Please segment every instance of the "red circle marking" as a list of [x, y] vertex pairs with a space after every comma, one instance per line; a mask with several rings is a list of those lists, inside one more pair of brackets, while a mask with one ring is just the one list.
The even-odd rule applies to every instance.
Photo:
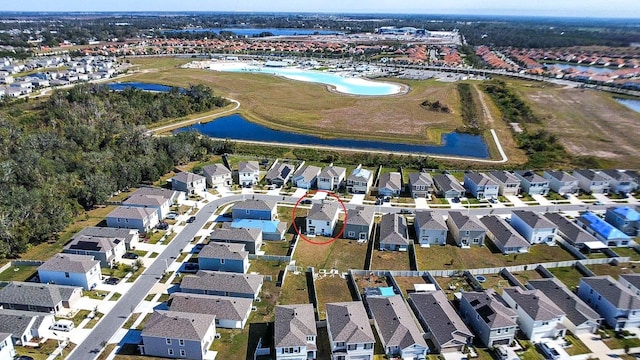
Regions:
[[[324, 190], [317, 190], [306, 194], [298, 199], [293, 209], [292, 214], [292, 220], [294, 229], [300, 238], [307, 242], [311, 244], [318, 245], [326, 245], [330, 244], [340, 237], [341, 237], [345, 229], [348, 216], [346, 207], [342, 200], [334, 193], [330, 191]], [[343, 224], [341, 229], [339, 233], [329, 241], [319, 242], [311, 240], [302, 234], [300, 230], [297, 226], [295, 221], [295, 217], [297, 209], [302, 200], [318, 192], [324, 192], [331, 196], [335, 198], [341, 206], [345, 214]]]

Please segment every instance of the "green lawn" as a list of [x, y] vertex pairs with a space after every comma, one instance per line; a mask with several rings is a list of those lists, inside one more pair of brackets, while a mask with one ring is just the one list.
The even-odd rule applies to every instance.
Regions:
[[297, 275], [292, 273], [288, 273], [279, 299], [279, 304], [296, 304], [309, 303], [310, 301], [306, 280], [306, 272], [302, 272]]
[[218, 352], [216, 359], [245, 359], [247, 355], [247, 346], [249, 341], [248, 330], [248, 325], [247, 328], [242, 330], [232, 329], [226, 329], [220, 328], [215, 331], [220, 334], [220, 338], [214, 340], [211, 346], [211, 349]]
[[572, 346], [565, 348], [566, 352], [571, 356], [591, 353], [591, 350], [577, 337], [570, 332], [567, 332], [565, 338]]
[[624, 248], [620, 247], [622, 248], [617, 248], [613, 249], [619, 256], [626, 257], [628, 256], [630, 259], [630, 261], [640, 261], [640, 253], [639, 253], [633, 248]]
[[38, 266], [11, 266], [1, 273], [0, 274], [0, 281], [26, 281], [33, 277], [33, 276], [37, 275], [37, 270]]
[[346, 280], [338, 276], [324, 276], [326, 277], [318, 278], [315, 282], [316, 291], [318, 298], [318, 305], [320, 320], [324, 319], [326, 315], [325, 303], [342, 302], [351, 301], [353, 300], [347, 284]]
[[133, 324], [141, 314], [142, 313], [132, 313], [122, 326], [122, 328], [126, 329], [130, 329]]
[[581, 278], [585, 276], [576, 269], [572, 267], [561, 267], [557, 268], [549, 268], [548, 270], [571, 290], [575, 289], [579, 284]]
[[85, 324], [84, 328], [87, 329], [92, 329], [104, 315], [104, 314], [100, 312], [96, 312], [94, 315], [94, 318], [90, 320]]
[[618, 279], [619, 275], [623, 274], [632, 273], [636, 272], [635, 265], [631, 265], [626, 263], [623, 263], [616, 265], [605, 264], [589, 265], [587, 267], [593, 272], [597, 275], [611, 275], [614, 279]]
[[[53, 339], [48, 339], [45, 343], [41, 344], [38, 348], [25, 347], [17, 346], [15, 348], [17, 355], [23, 356], [29, 356], [36, 360], [46, 360], [50, 355], [53, 351], [57, 349], [59, 345], [57, 341]], [[69, 343], [63, 351], [63, 356], [67, 356], [73, 349], [76, 345], [73, 343]]]
[[626, 346], [632, 348], [636, 347], [640, 347], [640, 340], [636, 337], [631, 337], [625, 338], [616, 336], [615, 331], [609, 328], [605, 327], [600, 330], [607, 336], [603, 336], [603, 342], [611, 349], [622, 349]]
[[280, 241], [264, 241], [262, 248], [266, 255], [277, 255], [286, 256], [290, 245], [289, 241], [284, 240]]

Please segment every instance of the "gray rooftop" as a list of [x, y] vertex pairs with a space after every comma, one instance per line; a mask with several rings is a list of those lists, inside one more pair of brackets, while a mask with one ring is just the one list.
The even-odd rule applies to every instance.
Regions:
[[469, 173], [465, 173], [465, 177], [469, 178], [474, 183], [479, 186], [498, 186], [498, 184], [489, 177], [483, 173], [473, 172], [467, 172]]
[[495, 170], [497, 171], [492, 171], [489, 173], [491, 177], [495, 178], [497, 180], [502, 183], [507, 184], [520, 183], [520, 180], [512, 173], [507, 171], [503, 171]]
[[434, 182], [439, 189], [444, 192], [451, 190], [458, 191], [464, 193], [465, 191], [464, 187], [460, 183], [453, 175], [447, 174], [441, 174], [433, 177]]
[[453, 342], [459, 344], [466, 344], [469, 337], [473, 337], [473, 333], [467, 327], [442, 291], [431, 291], [429, 292], [417, 292], [409, 294], [410, 301], [413, 305], [419, 316], [427, 325], [435, 340], [439, 343], [440, 347], [448, 343]]
[[171, 178], [172, 182], [178, 181], [179, 182], [185, 183], [187, 184], [192, 182], [204, 180], [205, 178], [202, 176], [194, 173], [188, 172], [180, 172]]
[[406, 220], [402, 215], [393, 213], [383, 214], [379, 227], [379, 238], [381, 244], [386, 244], [409, 245], [410, 241], [408, 238], [408, 230]]
[[107, 253], [116, 247], [116, 246], [124, 241], [123, 239], [115, 238], [98, 237], [94, 236], [81, 235], [77, 235], [63, 248], [66, 250], [80, 250]]
[[30, 305], [40, 307], [45, 307], [54, 308], [63, 301], [68, 301], [73, 293], [81, 289], [80, 287], [60, 285], [25, 282], [17, 282], [13, 281], [0, 290], [0, 303]]
[[327, 221], [331, 221], [335, 218], [339, 211], [340, 205], [336, 202], [326, 201], [322, 203], [314, 203], [307, 216], [307, 219], [312, 220]]
[[500, 328], [516, 326], [517, 313], [512, 309], [508, 307], [504, 301], [492, 288], [481, 292], [463, 292], [461, 297], [465, 298], [490, 328]]
[[176, 197], [177, 191], [169, 189], [152, 187], [141, 187], [130, 196], [158, 196], [163, 197], [168, 199], [172, 199]]
[[598, 171], [595, 171], [588, 169], [582, 169], [578, 170], [574, 170], [574, 174], [577, 174], [591, 181], [607, 181], [609, 180]]
[[347, 219], [346, 223], [349, 225], [356, 225], [371, 226], [374, 221], [374, 215], [375, 211], [373, 207], [367, 206], [358, 206], [353, 209], [349, 209], [347, 212]]
[[241, 260], [248, 259], [249, 253], [243, 249], [245, 248], [244, 244], [228, 243], [223, 243], [211, 242], [203, 247], [198, 255], [198, 258], [222, 259], [235, 260]]
[[86, 273], [101, 262], [94, 259], [94, 257], [89, 255], [67, 254], [56, 254], [47, 261], [38, 267], [38, 271], [52, 271], [76, 273]]
[[156, 310], [148, 319], [142, 331], [141, 336], [164, 338], [181, 339], [197, 341], [202, 341], [215, 319], [214, 315], [198, 313], [192, 313], [173, 311]]
[[253, 303], [252, 299], [246, 298], [230, 297], [210, 295], [194, 294], [176, 292], [171, 295], [170, 304], [170, 310], [189, 313], [206, 314], [214, 315], [216, 319], [239, 321], [244, 320], [246, 315], [250, 312]]
[[569, 239], [572, 243], [577, 244], [582, 244], [590, 242], [599, 242], [596, 238], [577, 225], [573, 222], [558, 213], [544, 213], [545, 218], [557, 226], [559, 232]]
[[378, 188], [387, 188], [394, 191], [400, 191], [402, 188], [402, 183], [401, 174], [398, 172], [391, 172], [389, 173], [384, 173], [380, 175]]
[[203, 171], [206, 176], [214, 176], [231, 175], [231, 171], [226, 167], [222, 164], [212, 164], [204, 167], [203, 166]]
[[274, 342], [274, 347], [306, 346], [308, 351], [315, 347], [311, 344], [307, 343], [307, 336], [317, 336], [317, 332], [313, 304], [298, 304], [296, 305], [279, 305], [275, 307]]
[[547, 174], [551, 177], [559, 181], [564, 182], [572, 182], [579, 181], [574, 176], [563, 171], [552, 171], [548, 170], [544, 172]]
[[343, 177], [346, 175], [346, 168], [331, 165], [326, 167], [322, 170], [318, 176], [318, 177], [322, 178]]
[[577, 326], [587, 321], [596, 321], [601, 318], [598, 313], [593, 310], [574, 293], [558, 280], [555, 278], [550, 278], [546, 279], [533, 279], [528, 281], [528, 284], [544, 293], [553, 303], [565, 313], [568, 320], [572, 323]]
[[518, 217], [525, 223], [529, 226], [534, 229], [548, 229], [557, 228], [554, 223], [552, 223], [548, 220], [539, 214], [532, 211], [522, 210], [514, 210], [511, 214]]
[[310, 182], [319, 174], [321, 170], [319, 167], [311, 165], [304, 165], [301, 167], [294, 173], [293, 178], [296, 179], [300, 177], [303, 181]]
[[247, 199], [247, 200], [236, 202], [233, 207], [234, 210], [262, 210], [271, 211], [276, 208], [277, 202], [272, 200], [252, 199]]
[[518, 306], [521, 309], [535, 321], [548, 321], [559, 318], [560, 318], [566, 314], [559, 308], [541, 291], [536, 289], [532, 290], [524, 290], [519, 287], [511, 287], [503, 289], [503, 292], [512, 298]]
[[265, 179], [272, 180], [276, 179], [285, 180], [293, 173], [294, 166], [290, 164], [278, 162], [272, 166], [265, 176]]
[[122, 240], [126, 242], [130, 242], [137, 234], [137, 230], [116, 228], [104, 227], [86, 227], [76, 233], [72, 239], [76, 237], [81, 236], [102, 237], [112, 239], [118, 239]]
[[413, 186], [425, 186], [429, 187], [433, 186], [433, 180], [430, 174], [425, 172], [420, 172], [418, 173], [410, 173], [409, 176], [409, 183]]
[[521, 170], [519, 171], [515, 171], [516, 176], [518, 176], [526, 180], [530, 183], [548, 183], [548, 180], [531, 170]]
[[219, 291], [223, 292], [247, 294], [257, 294], [263, 282], [263, 276], [255, 274], [242, 274], [226, 272], [200, 270], [194, 275], [185, 275], [182, 280], [180, 287], [186, 289]]
[[327, 322], [330, 328], [333, 341], [338, 342], [344, 342], [348, 344], [357, 343], [374, 343], [375, 339], [372, 331], [366, 311], [362, 302], [356, 301], [352, 302], [348, 302], [328, 303], [325, 305]]
[[448, 230], [446, 223], [442, 216], [436, 213], [429, 211], [416, 211], [415, 216], [414, 222], [420, 229], [439, 230]]
[[219, 228], [212, 232], [210, 236], [210, 240], [216, 242], [234, 241], [253, 242], [257, 241], [260, 237], [263, 231], [259, 228]]
[[245, 162], [240, 162], [238, 165], [238, 171], [241, 172], [247, 173], [251, 172], [251, 173], [260, 171], [259, 170], [259, 163], [256, 161], [249, 161]]
[[105, 217], [112, 218], [122, 218], [129, 219], [144, 220], [157, 211], [156, 209], [140, 207], [128, 206], [118, 206]]
[[399, 294], [387, 297], [379, 296], [371, 296], [366, 298], [367, 303], [372, 313], [378, 328], [380, 337], [385, 347], [398, 346], [401, 350], [416, 344], [427, 348], [427, 345], [422, 335], [403, 299]]
[[630, 310], [640, 310], [640, 298], [628, 289], [624, 287], [610, 276], [606, 275], [607, 276], [583, 277], [580, 281], [587, 284], [614, 306], [619, 309]]
[[617, 181], [635, 181], [635, 177], [631, 175], [627, 174], [628, 173], [624, 171], [620, 171], [613, 169], [606, 169], [601, 171], [601, 173]]
[[35, 312], [6, 309], [0, 309], [0, 332], [13, 334], [14, 337], [19, 338], [26, 332], [35, 327], [39, 326], [43, 318], [54, 315], [47, 313]]
[[486, 216], [479, 219], [484, 226], [485, 226], [487, 230], [493, 234], [494, 238], [492, 241], [496, 242], [504, 248], [515, 248], [524, 247], [529, 248], [530, 244], [509, 225], [501, 218], [494, 216]]
[[633, 286], [638, 289], [640, 289], [640, 273], [632, 273], [628, 274], [621, 274], [619, 278], [623, 278]]
[[132, 205], [149, 206], [156, 207], [160, 207], [166, 203], [171, 201], [171, 198], [160, 195], [137, 194], [135, 193], [130, 196], [126, 200], [121, 203], [125, 206]]
[[456, 226], [460, 231], [485, 231], [484, 226], [479, 222], [475, 216], [468, 216], [459, 211], [451, 211], [448, 215], [451, 220]]

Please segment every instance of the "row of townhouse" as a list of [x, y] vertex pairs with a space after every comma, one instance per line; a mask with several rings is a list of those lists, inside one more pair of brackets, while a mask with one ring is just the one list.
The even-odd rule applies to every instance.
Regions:
[[180, 179], [189, 177], [183, 173], [179, 173], [175, 178], [179, 179], [171, 183], [176, 187], [172, 190], [162, 188], [144, 187], [137, 190], [106, 216], [106, 222], [108, 227], [113, 228], [119, 228], [136, 230], [140, 233], [147, 233], [156, 227], [169, 214], [172, 206], [182, 203], [186, 198], [186, 194], [188, 190], [188, 186], [182, 186], [182, 184], [190, 184], [181, 182]]

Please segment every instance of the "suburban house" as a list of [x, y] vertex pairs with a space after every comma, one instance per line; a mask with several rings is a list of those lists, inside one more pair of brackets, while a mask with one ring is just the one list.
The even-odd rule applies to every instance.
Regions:
[[518, 314], [517, 321], [519, 328], [525, 335], [529, 339], [535, 343], [542, 341], [545, 338], [551, 338], [564, 337], [566, 332], [566, 327], [562, 324], [566, 314], [551, 300], [541, 290], [524, 290], [519, 287], [510, 287], [503, 289], [502, 297], [509, 306]]
[[200, 270], [194, 275], [185, 275], [180, 284], [180, 290], [185, 293], [247, 298], [253, 299], [257, 298], [263, 283], [263, 276], [255, 274], [243, 274]]
[[313, 236], [323, 236], [332, 237], [335, 226], [338, 220], [340, 206], [337, 202], [325, 201], [326, 202], [313, 204], [306, 218], [306, 234]]
[[294, 166], [290, 164], [279, 162], [275, 162], [265, 176], [266, 183], [269, 185], [274, 185], [280, 187], [284, 186], [292, 175], [294, 168]]
[[[10, 333], [12, 339], [15, 344], [24, 346], [28, 345], [35, 346], [39, 343], [35, 340], [34, 343], [28, 344], [34, 339], [46, 338], [48, 335], [48, 329], [56, 321], [54, 314], [50, 313], [4, 309], [0, 309], [0, 333]], [[9, 360], [13, 358], [1, 358]]]
[[621, 274], [618, 280], [621, 285], [631, 290], [631, 292], [637, 295], [640, 295], [640, 273], [630, 273], [628, 274]]
[[520, 179], [516, 177], [513, 173], [506, 171], [500, 171], [492, 171], [487, 174], [492, 179], [498, 184], [499, 190], [499, 195], [518, 195], [520, 191]]
[[345, 179], [346, 175], [346, 168], [330, 165], [323, 169], [317, 177], [317, 185], [318, 189], [331, 191], [339, 189], [344, 186]]
[[13, 281], [0, 290], [0, 307], [6, 309], [52, 313], [65, 313], [73, 310], [77, 302], [82, 296], [82, 288], [74, 286], [35, 283], [27, 282], [17, 282]]
[[373, 173], [369, 170], [365, 169], [359, 164], [351, 173], [347, 179], [347, 188], [348, 192], [355, 194], [368, 194], [373, 182]]
[[131, 229], [124, 229], [105, 227], [96, 227], [92, 226], [90, 227], [86, 227], [81, 230], [72, 237], [72, 240], [78, 237], [98, 237], [112, 239], [117, 239], [124, 243], [126, 249], [135, 248], [138, 242], [139, 238], [139, 234], [137, 230]]
[[255, 254], [259, 252], [263, 241], [261, 230], [256, 228], [220, 228], [213, 231], [210, 236], [210, 241], [220, 243], [239, 244], [243, 245], [245, 250], [250, 254]]
[[316, 359], [317, 353], [317, 348], [316, 344], [317, 332], [313, 304], [298, 304], [294, 305], [276, 305], [275, 310], [274, 336], [275, 360], [309, 360]]
[[577, 194], [580, 188], [578, 179], [572, 175], [566, 172], [562, 171], [558, 171], [544, 170], [543, 176], [549, 183], [550, 189], [559, 194]]
[[402, 190], [402, 175], [398, 172], [390, 172], [381, 174], [378, 181], [378, 195], [389, 197], [393, 196], [394, 197], [399, 196]]
[[577, 295], [599, 314], [609, 326], [616, 330], [631, 328], [640, 326], [640, 298], [628, 288], [615, 280], [610, 275], [604, 276], [582, 277], [577, 291]]
[[150, 208], [127, 206], [118, 206], [107, 215], [106, 218], [107, 226], [113, 228], [119, 228], [136, 229], [141, 233], [145, 233], [153, 229], [160, 221], [157, 209], [155, 208]]
[[203, 172], [205, 179], [206, 184], [211, 188], [224, 187], [230, 187], [233, 183], [232, 171], [222, 164], [212, 164], [203, 167]]
[[410, 240], [408, 237], [408, 228], [405, 217], [399, 214], [391, 213], [383, 214], [379, 226], [379, 250], [407, 251], [410, 244]]
[[501, 297], [492, 289], [479, 292], [462, 292], [460, 300], [460, 313], [464, 321], [469, 325], [476, 335], [486, 347], [492, 347], [498, 345], [510, 345], [514, 340], [517, 328], [517, 313], [506, 305]]
[[435, 352], [441, 353], [452, 352], [463, 352], [465, 346], [472, 343], [474, 336], [460, 317], [445, 295], [442, 291], [430, 291], [426, 292], [415, 292], [409, 294], [409, 303], [426, 333], [426, 337], [435, 345]]
[[464, 186], [468, 193], [472, 194], [476, 198], [480, 200], [493, 199], [497, 199], [499, 194], [499, 187], [498, 183], [494, 181], [488, 176], [483, 173], [473, 172], [468, 172], [464, 174]]
[[366, 241], [370, 238], [372, 230], [374, 226], [374, 208], [369, 206], [357, 206], [356, 208], [347, 210], [347, 218], [344, 231], [342, 237], [349, 239], [355, 239], [361, 241]]
[[638, 188], [638, 183], [635, 177], [624, 171], [620, 171], [613, 169], [607, 169], [601, 171], [601, 175], [609, 179], [610, 188], [612, 192], [625, 195], [630, 193], [634, 191]]
[[248, 161], [246, 162], [240, 162], [238, 165], [238, 178], [239, 182], [238, 183], [242, 186], [251, 186], [259, 182], [259, 163], [256, 161]]
[[548, 278], [544, 279], [532, 279], [528, 281], [528, 288], [533, 288], [538, 290], [545, 294], [554, 304], [566, 314], [562, 321], [563, 325], [574, 334], [578, 334], [595, 333], [599, 327], [601, 318], [599, 314], [594, 311], [575, 294], [556, 278]]
[[429, 198], [434, 188], [434, 183], [433, 179], [429, 173], [423, 172], [418, 172], [414, 173], [409, 173], [409, 185], [412, 197], [415, 198]]
[[206, 191], [206, 180], [204, 176], [196, 174], [189, 172], [180, 172], [170, 179], [171, 180], [172, 188], [173, 190], [180, 191], [190, 194], [198, 193]]
[[417, 240], [420, 246], [427, 247], [431, 245], [445, 245], [447, 240], [448, 228], [444, 219], [441, 215], [428, 211], [417, 211], [415, 215], [414, 226]]
[[316, 185], [317, 181], [317, 176], [320, 174], [321, 170], [319, 167], [311, 165], [301, 165], [293, 175], [291, 179], [293, 186], [300, 188], [306, 189], [310, 189]]
[[110, 268], [126, 253], [125, 241], [120, 238], [111, 238], [99, 236], [81, 235], [76, 235], [63, 247], [63, 253], [71, 254], [86, 255], [92, 256], [99, 261], [101, 267]]
[[557, 233], [557, 226], [549, 221], [541, 215], [532, 211], [522, 210], [512, 210], [510, 225], [518, 231], [529, 243], [534, 244], [546, 243], [547, 244], [555, 244], [555, 237]]
[[465, 194], [466, 190], [454, 176], [450, 174], [441, 174], [433, 177], [435, 187], [436, 187], [438, 196], [448, 199], [463, 197]]
[[287, 223], [276, 220], [266, 220], [244, 219], [236, 219], [232, 221], [230, 227], [233, 228], [240, 228], [259, 229], [262, 233], [262, 240], [272, 240], [277, 241], [285, 239], [285, 235], [288, 229]]
[[407, 307], [401, 295], [394, 295], [390, 296], [366, 296], [366, 302], [374, 320], [374, 324], [380, 340], [387, 356], [391, 357], [400, 357], [403, 359], [416, 359], [420, 356], [425, 356], [429, 350], [428, 346], [411, 313]]
[[475, 245], [484, 246], [484, 239], [486, 235], [486, 230], [483, 225], [479, 222], [475, 216], [466, 215], [459, 211], [450, 211], [446, 222], [453, 238], [458, 246], [465, 248]]
[[588, 193], [602, 193], [606, 194], [609, 192], [610, 188], [609, 178], [605, 176], [600, 172], [595, 171], [588, 169], [584, 170], [574, 170], [572, 175], [578, 179], [580, 188], [583, 192]]
[[636, 211], [635, 209], [628, 206], [624, 206], [622, 207], [611, 207], [606, 210], [605, 217], [605, 221], [606, 221], [627, 235], [634, 237], [640, 236], [640, 212]]
[[366, 311], [362, 302], [358, 301], [348, 302], [329, 303], [325, 304], [326, 314], [327, 329], [332, 356], [332, 360], [344, 359], [345, 360], [373, 360], [375, 339]]
[[249, 253], [244, 248], [244, 244], [230, 243], [223, 243], [211, 242], [203, 247], [198, 255], [199, 270], [222, 271], [240, 273], [246, 273], [249, 267], [249, 261], [248, 257]]
[[236, 202], [232, 209], [232, 219], [245, 219], [268, 220], [277, 220], [277, 205], [276, 201], [255, 199], [247, 199], [247, 200]]
[[524, 253], [528, 252], [531, 245], [528, 241], [518, 234], [512, 227], [508, 225], [504, 219], [496, 216], [486, 216], [479, 219], [487, 230], [487, 236], [503, 254], [511, 254]]
[[131, 207], [138, 207], [156, 209], [160, 220], [164, 219], [171, 210], [171, 206], [184, 200], [185, 194], [184, 192], [157, 188], [144, 187], [137, 190], [124, 201], [122, 202], [122, 206]]
[[48, 283], [62, 285], [79, 286], [85, 290], [89, 290], [95, 287], [101, 280], [100, 262], [92, 256], [87, 255], [65, 254], [56, 254], [37, 268], [38, 274], [41, 283], [46, 284]]
[[520, 179], [522, 191], [530, 195], [547, 195], [549, 191], [549, 181], [543, 177], [532, 171], [529, 170], [525, 171], [515, 171], [514, 173], [517, 178]]
[[558, 228], [558, 233], [561, 237], [563, 239], [573, 246], [579, 249], [586, 249], [593, 250], [600, 249], [606, 246], [592, 235], [587, 232], [575, 223], [558, 213], [547, 213], [543, 216]]
[[607, 246], [612, 247], [628, 247], [631, 241], [630, 237], [612, 225], [591, 212], [588, 211], [583, 213], [577, 218], [576, 223], [583, 228], [596, 237], [596, 238]]
[[216, 328], [243, 329], [250, 315], [253, 303], [253, 299], [210, 295], [192, 294], [176, 292], [171, 295], [169, 302], [169, 309], [172, 311], [200, 314], [209, 314], [215, 316], [215, 324]]
[[5, 359], [12, 359], [16, 356], [16, 352], [13, 343], [12, 338], [12, 334], [8, 333], [0, 332], [0, 358]]
[[155, 310], [146, 322], [140, 335], [142, 343], [139, 347], [141, 355], [167, 358], [190, 359], [200, 360], [205, 359], [211, 359], [215, 356], [209, 350], [216, 334], [215, 316], [210, 314]]

